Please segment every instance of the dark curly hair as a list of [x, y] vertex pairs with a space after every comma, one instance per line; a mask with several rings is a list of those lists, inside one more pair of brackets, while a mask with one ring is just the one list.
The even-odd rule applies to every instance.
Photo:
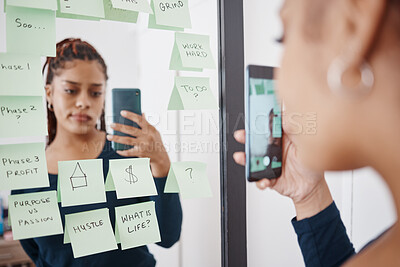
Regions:
[[[81, 40], [76, 38], [68, 38], [56, 44], [56, 57], [48, 57], [43, 67], [42, 73], [44, 74], [47, 66], [46, 85], [51, 84], [54, 78], [58, 71], [64, 69], [67, 62], [71, 62], [74, 60], [80, 60], [97, 61], [102, 68], [106, 81], [108, 78], [107, 71], [107, 67], [104, 60], [94, 47], [87, 42]], [[57, 126], [57, 120], [53, 111], [49, 107], [47, 102], [48, 128], [48, 145], [52, 143], [56, 135]], [[105, 115], [104, 108], [100, 118], [100, 131], [106, 131], [105, 122]]]

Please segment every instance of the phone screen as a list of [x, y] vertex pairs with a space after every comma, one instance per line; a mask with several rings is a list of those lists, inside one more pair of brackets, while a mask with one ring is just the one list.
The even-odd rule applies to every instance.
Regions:
[[275, 81], [272, 79], [272, 75], [264, 75], [269, 77], [261, 77], [262, 72], [252, 76], [252, 72], [250, 69], [248, 79], [247, 94], [247, 115], [246, 113], [247, 127], [246, 153], [248, 172], [248, 180], [255, 181], [264, 178], [277, 178], [281, 175], [282, 163], [282, 129], [281, 106], [277, 99], [275, 88]]

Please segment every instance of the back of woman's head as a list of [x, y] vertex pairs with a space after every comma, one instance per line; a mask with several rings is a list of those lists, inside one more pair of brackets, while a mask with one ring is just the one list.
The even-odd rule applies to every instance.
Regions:
[[[107, 66], [103, 58], [91, 44], [78, 38], [68, 38], [56, 44], [56, 57], [48, 57], [43, 67], [42, 73], [45, 74], [46, 70], [47, 70], [45, 82], [49, 86], [53, 81], [54, 77], [66, 68], [68, 63], [72, 63], [74, 60], [95, 61], [99, 64], [106, 80], [108, 79], [107, 70]], [[54, 112], [51, 106], [47, 102], [48, 128], [48, 145], [54, 140], [56, 133], [57, 120]], [[100, 124], [99, 126], [100, 130], [105, 131], [105, 127], [104, 110], [100, 118]]]

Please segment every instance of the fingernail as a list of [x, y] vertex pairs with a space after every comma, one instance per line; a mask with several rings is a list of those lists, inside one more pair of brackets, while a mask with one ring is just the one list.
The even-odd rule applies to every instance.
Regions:
[[111, 141], [112, 139], [112, 135], [107, 135], [107, 139]]
[[124, 116], [128, 113], [124, 110], [123, 110], [119, 113], [123, 116]]
[[266, 181], [262, 181], [261, 184], [261, 185], [263, 188], [267, 187], [267, 182]]
[[117, 125], [114, 123], [113, 123], [109, 126], [113, 128]]

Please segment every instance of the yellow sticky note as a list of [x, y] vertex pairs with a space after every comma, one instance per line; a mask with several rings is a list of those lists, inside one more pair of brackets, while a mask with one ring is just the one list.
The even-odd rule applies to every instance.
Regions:
[[175, 85], [173, 89], [168, 107], [168, 110], [195, 110], [218, 109], [218, 106], [210, 87], [210, 82], [209, 78], [191, 77], [175, 77]]
[[164, 191], [166, 193], [180, 193], [183, 199], [196, 198], [204, 198], [211, 197], [212, 193], [210, 185], [207, 177], [206, 168], [207, 167], [205, 163], [197, 162], [176, 162], [171, 164], [170, 170], [168, 174], [167, 180]]

